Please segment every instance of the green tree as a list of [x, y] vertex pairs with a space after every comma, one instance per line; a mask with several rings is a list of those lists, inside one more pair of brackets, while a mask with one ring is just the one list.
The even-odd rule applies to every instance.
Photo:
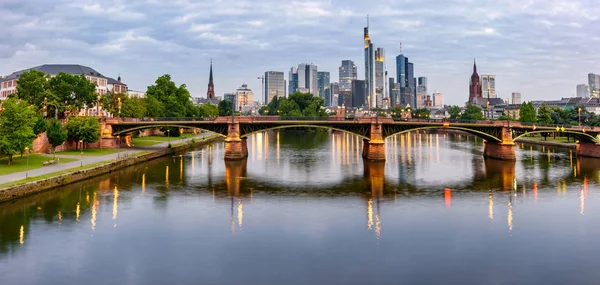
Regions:
[[20, 153], [24, 153], [26, 147], [31, 147], [31, 145], [36, 136], [33, 130], [36, 121], [35, 110], [33, 106], [28, 105], [26, 101], [12, 98], [9, 98], [3, 102], [3, 110], [0, 114], [0, 153], [8, 156], [8, 165], [10, 165], [14, 154]]
[[46, 131], [47, 123], [42, 117], [37, 117], [33, 130], [36, 136]]
[[175, 117], [179, 118], [197, 116], [200, 111], [197, 107], [192, 104], [191, 100], [191, 96], [184, 83], [178, 87], [171, 79], [171, 75], [166, 74], [157, 78], [154, 85], [148, 86], [146, 94], [147, 102], [147, 109], [149, 117]]
[[49, 143], [51, 144], [53, 152], [55, 158], [55, 153], [56, 147], [62, 144], [67, 140], [68, 134], [67, 132], [59, 121], [55, 119], [51, 119], [48, 124], [47, 130], [46, 131]]
[[162, 117], [165, 111], [165, 105], [155, 97], [146, 97], [146, 116], [151, 118], [155, 118]]
[[450, 119], [455, 120], [459, 119], [461, 115], [460, 116], [461, 110], [462, 109], [458, 106], [454, 105], [448, 108], [448, 112], [450, 116]]
[[16, 97], [20, 99], [24, 100], [29, 104], [34, 106], [38, 109], [42, 108], [44, 99], [46, 97], [49, 95], [48, 88], [48, 82], [49, 76], [43, 72], [38, 70], [32, 69], [32, 70], [21, 73], [17, 82], [17, 90]]
[[231, 116], [233, 107], [231, 102], [227, 100], [222, 100], [219, 102], [218, 109], [219, 116]]
[[469, 104], [466, 108], [460, 119], [463, 120], [483, 120], [483, 114], [481, 110], [478, 106], [471, 104]]
[[550, 108], [549, 108], [544, 104], [542, 104], [538, 109], [537, 115], [536, 119], [538, 123], [547, 124], [551, 124], [553, 123], [552, 116], [551, 117], [552, 112]]
[[302, 116], [302, 112], [299, 107], [297, 103], [295, 101], [288, 99], [281, 99], [279, 105], [279, 109], [281, 118], [282, 117], [300, 117]]
[[101, 132], [101, 128], [97, 118], [93, 117], [71, 117], [66, 124], [66, 128], [68, 133], [68, 136], [77, 142], [82, 141], [87, 143], [91, 143], [96, 141], [100, 138]]
[[76, 112], [85, 107], [93, 107], [98, 101], [98, 97], [95, 92], [96, 88], [96, 84], [90, 82], [83, 74], [79, 75], [74, 75], [63, 73], [61, 72], [48, 81], [49, 90], [52, 95], [48, 97], [48, 101], [54, 103], [58, 106], [61, 113], [67, 110]]
[[534, 108], [532, 102], [523, 102], [521, 106], [519, 113], [519, 117], [521, 122], [527, 122], [532, 123], [536, 122], [536, 113]]
[[146, 102], [143, 98], [135, 97], [123, 97], [122, 104], [120, 116], [127, 118], [144, 118], [147, 112], [146, 107]]
[[213, 104], [209, 103], [205, 103], [198, 106], [200, 112], [199, 113], [201, 117], [208, 118], [213, 118], [219, 116], [219, 110], [217, 106]]
[[426, 119], [430, 118], [430, 112], [428, 109], [424, 108], [420, 108], [418, 109], [414, 109], [411, 114], [412, 118], [426, 118]]

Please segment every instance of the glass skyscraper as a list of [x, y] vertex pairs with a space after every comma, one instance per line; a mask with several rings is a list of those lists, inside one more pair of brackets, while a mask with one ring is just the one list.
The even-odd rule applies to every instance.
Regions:
[[285, 97], [285, 90], [284, 73], [276, 71], [265, 71], [264, 82], [265, 86], [264, 87], [264, 104], [268, 104], [276, 96], [281, 97]]
[[589, 73], [588, 76], [588, 81], [590, 93], [591, 98], [592, 97], [600, 97], [600, 75], [598, 74]]
[[495, 75], [482, 75], [482, 94], [483, 98], [487, 99], [492, 98], [496, 98], [495, 81]]
[[401, 94], [400, 98], [400, 102], [395, 102], [396, 104], [399, 103], [404, 106], [408, 105], [415, 106], [416, 89], [415, 87], [416, 83], [416, 79], [414, 77], [414, 68], [412, 63], [402, 54], [401, 54], [396, 57], [396, 62], [397, 82], [400, 86], [400, 90]]
[[318, 96], [324, 99], [325, 103], [325, 106], [331, 106], [330, 77], [330, 72], [319, 72], [317, 73], [318, 81], [318, 88], [319, 92]]
[[356, 66], [352, 60], [342, 60], [342, 64], [339, 68], [339, 75], [340, 91], [351, 91], [352, 80], [356, 80], [357, 78], [357, 70]]

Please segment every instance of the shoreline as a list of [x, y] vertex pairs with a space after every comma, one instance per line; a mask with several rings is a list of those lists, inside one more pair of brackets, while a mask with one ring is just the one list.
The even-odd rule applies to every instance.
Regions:
[[514, 141], [517, 143], [521, 143], [537, 145], [546, 146], [561, 147], [565, 148], [576, 149], [576, 143], [567, 143], [557, 142], [538, 140], [533, 140], [522, 138], [520, 138]]
[[12, 200], [31, 195], [55, 188], [81, 181], [91, 178], [130, 166], [165, 156], [192, 148], [211, 144], [223, 140], [222, 136], [213, 136], [198, 141], [193, 144], [186, 144], [164, 149], [129, 157], [114, 161], [107, 162], [90, 168], [79, 170], [73, 167], [72, 171], [48, 178], [44, 178], [18, 185], [0, 188], [0, 204]]

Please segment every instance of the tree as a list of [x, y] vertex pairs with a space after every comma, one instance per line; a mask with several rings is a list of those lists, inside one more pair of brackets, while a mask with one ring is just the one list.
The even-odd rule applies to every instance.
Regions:
[[148, 86], [146, 94], [147, 102], [147, 110], [149, 117], [174, 117], [178, 118], [189, 117], [199, 115], [200, 111], [197, 107], [192, 104], [191, 100], [191, 96], [184, 83], [178, 87], [176, 85], [171, 79], [170, 75], [166, 74], [157, 78], [154, 85]]
[[130, 118], [144, 118], [147, 112], [146, 107], [146, 102], [143, 98], [135, 97], [124, 97], [122, 101], [122, 105], [120, 115], [121, 117]]
[[532, 102], [523, 102], [521, 106], [519, 113], [519, 117], [521, 122], [527, 122], [532, 123], [536, 122], [536, 114]]
[[462, 114], [461, 119], [462, 120], [482, 120], [483, 118], [483, 114], [481, 110], [478, 106], [471, 104], [469, 104], [466, 108], [464, 113]]
[[34, 106], [38, 109], [42, 108], [44, 99], [46, 97], [49, 95], [48, 90], [48, 78], [50, 77], [43, 72], [38, 70], [32, 69], [32, 70], [21, 73], [17, 82], [17, 90], [16, 97], [20, 99], [24, 100], [29, 104]]
[[450, 119], [455, 120], [459, 119], [460, 115], [461, 109], [459, 106], [453, 105], [455, 106], [451, 106], [448, 108], [448, 112], [450, 116]]
[[199, 113], [200, 117], [209, 118], [213, 118], [219, 116], [219, 110], [217, 106], [210, 103], [206, 103], [198, 106], [199, 110]]
[[83, 74], [79, 75], [72, 75], [61, 72], [49, 80], [48, 83], [50, 94], [47, 101], [55, 103], [58, 107], [63, 106], [58, 111], [63, 112], [67, 110], [72, 111], [79, 111], [81, 108], [94, 106], [98, 101], [98, 97], [95, 92], [96, 88], [96, 84], [87, 80]]
[[67, 132], [59, 121], [55, 119], [51, 119], [48, 125], [46, 132], [48, 139], [48, 140], [52, 147], [53, 152], [55, 158], [55, 153], [56, 147], [64, 143], [66, 140], [68, 136]]
[[101, 128], [97, 118], [93, 117], [73, 117], [66, 123], [66, 127], [68, 134], [68, 136], [77, 142], [82, 141], [87, 143], [91, 143], [96, 141], [100, 138], [101, 132]]
[[414, 109], [412, 112], [412, 118], [430, 118], [430, 112], [428, 109], [424, 108], [419, 108], [421, 109]]
[[31, 145], [36, 136], [33, 130], [36, 121], [35, 110], [33, 106], [28, 105], [26, 101], [12, 98], [9, 98], [3, 102], [3, 110], [0, 114], [0, 153], [8, 156], [8, 165], [11, 164], [13, 155], [19, 153], [24, 153], [26, 147], [31, 147]]
[[552, 124], [553, 122], [551, 115], [552, 113], [551, 109], [549, 108], [544, 104], [542, 104], [538, 109], [537, 115], [536, 119], [538, 123], [545, 124]]
[[47, 123], [42, 117], [37, 117], [37, 118], [34, 125], [33, 131], [36, 136], [46, 131]]
[[219, 102], [218, 109], [219, 116], [231, 116], [232, 112], [233, 106], [231, 102], [227, 100], [223, 100]]

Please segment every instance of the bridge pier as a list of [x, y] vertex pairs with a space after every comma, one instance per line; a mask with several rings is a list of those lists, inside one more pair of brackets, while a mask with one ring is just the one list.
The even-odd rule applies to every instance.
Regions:
[[376, 119], [372, 119], [370, 133], [370, 140], [363, 139], [363, 150], [362, 154], [363, 158], [373, 161], [385, 161], [385, 146], [382, 134], [382, 125]]
[[501, 136], [502, 142], [496, 142], [486, 141], [484, 147], [484, 156], [487, 157], [503, 160], [516, 160], [515, 150], [514, 148], [515, 144], [512, 138], [512, 128], [503, 127]]
[[596, 143], [586, 142], [581, 142], [581, 141], [576, 144], [576, 153], [578, 156], [589, 157], [600, 158], [600, 145], [594, 144]]
[[247, 140], [244, 138], [240, 138], [239, 131], [239, 123], [230, 123], [228, 127], [228, 132], [227, 136], [225, 140], [225, 149], [224, 160], [240, 160], [244, 159], [248, 156], [247, 145]]

